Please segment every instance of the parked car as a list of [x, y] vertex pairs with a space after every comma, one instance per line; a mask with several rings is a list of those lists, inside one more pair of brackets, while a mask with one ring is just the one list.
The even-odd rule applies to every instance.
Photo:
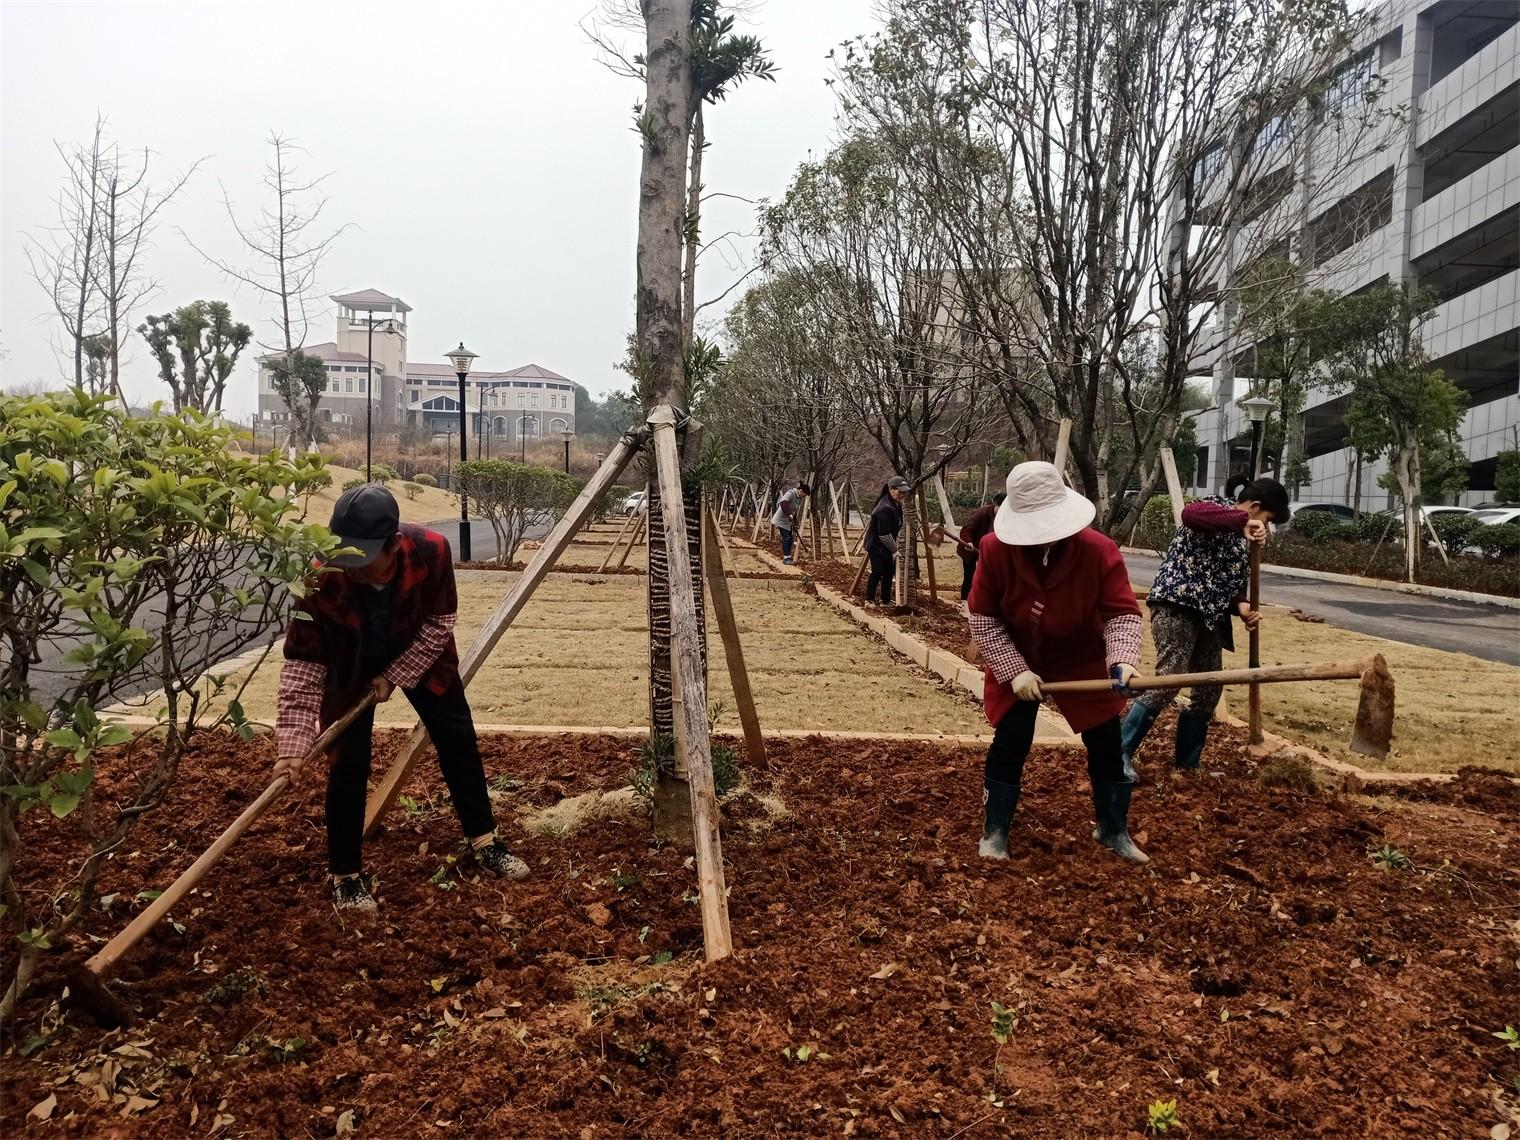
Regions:
[[625, 516], [631, 516], [643, 511], [645, 492], [641, 490], [629, 494], [622, 502], [619, 508], [620, 513]]
[[1473, 518], [1478, 522], [1490, 525], [1496, 525], [1508, 523], [1520, 523], [1520, 506], [1509, 506], [1474, 510]]
[[1302, 512], [1322, 513], [1331, 515], [1341, 522], [1349, 523], [1354, 521], [1355, 515], [1353, 508], [1345, 504], [1329, 502], [1310, 502], [1298, 503], [1290, 503], [1290, 520]]
[[[1421, 521], [1437, 518], [1442, 515], [1459, 514], [1469, 515], [1477, 513], [1471, 508], [1456, 506], [1435, 505], [1420, 507]], [[1403, 505], [1379, 512], [1379, 514], [1403, 519], [1404, 514]]]

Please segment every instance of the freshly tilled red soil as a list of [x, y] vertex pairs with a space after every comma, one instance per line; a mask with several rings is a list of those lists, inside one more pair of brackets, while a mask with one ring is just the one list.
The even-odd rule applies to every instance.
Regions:
[[[1520, 795], [1511, 782], [1470, 771], [1452, 785], [1372, 800], [1261, 788], [1234, 732], [1217, 729], [1204, 777], [1165, 775], [1169, 728], [1164, 720], [1148, 742], [1132, 827], [1155, 861], [1135, 870], [1095, 846], [1081, 752], [1041, 749], [1031, 758], [1009, 864], [979, 861], [981, 754], [927, 746], [777, 740], [753, 790], [782, 798], [791, 814], [771, 823], [758, 799], [742, 792], [725, 806], [724, 845], [736, 955], [704, 966], [693, 872], [639, 820], [602, 819], [566, 836], [506, 834], [534, 870], [527, 882], [503, 885], [455, 865], [449, 890], [429, 880], [457, 847], [457, 828], [430, 761], [413, 793], [422, 803], [370, 846], [367, 864], [381, 878], [379, 919], [340, 926], [325, 898], [320, 779], [278, 804], [211, 875], [206, 888], [122, 962], [112, 987], [139, 1016], [132, 1029], [105, 1035], [72, 1013], [38, 1052], [0, 1056], [6, 1135], [17, 1134], [30, 1107], [56, 1094], [52, 1121], [28, 1132], [76, 1136], [334, 1136], [341, 1121], [361, 1136], [1008, 1135], [1052, 1137], [1140, 1135], [1150, 1101], [1175, 1098], [1184, 1136], [1485, 1136], [1501, 1118], [1493, 1098], [1520, 1066], [1493, 1033], [1514, 1022]], [[102, 884], [122, 899], [168, 882], [266, 783], [270, 746], [218, 740], [190, 755], [170, 803], [140, 826]], [[623, 784], [634, 759], [625, 740], [489, 738], [488, 772], [509, 779], [501, 814]], [[66, 888], [68, 824], [28, 820], [29, 890]], [[21, 1043], [44, 1021], [68, 960], [95, 945], [84, 938], [50, 956], [5, 1043]], [[257, 982], [229, 1006], [210, 1005], [202, 995], [241, 968]], [[1408, 854], [1411, 870], [1379, 870], [1368, 854], [1388, 843]], [[85, 933], [106, 938], [126, 921], [120, 904], [113, 918], [96, 909]], [[1015, 1017], [1006, 1045], [993, 1041], [993, 1001]]]

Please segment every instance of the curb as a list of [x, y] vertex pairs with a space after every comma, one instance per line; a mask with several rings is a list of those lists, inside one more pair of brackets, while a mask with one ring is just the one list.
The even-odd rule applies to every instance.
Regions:
[[[1515, 598], [1450, 588], [1407, 584], [1359, 576], [1263, 563], [1263, 572], [1278, 574], [1285, 576], [1399, 593], [1494, 606], [1501, 608], [1520, 610], [1520, 598]], [[1152, 549], [1123, 546], [1120, 553], [1158, 557], [1162, 556]]]
[[[1284, 750], [1290, 750], [1307, 758], [1314, 764], [1342, 777], [1353, 777], [1367, 784], [1407, 784], [1423, 782], [1447, 783], [1455, 779], [1455, 773], [1414, 773], [1375, 771], [1362, 768], [1356, 765], [1329, 757], [1312, 748], [1263, 729], [1263, 744], [1270, 747], [1267, 757]], [[1248, 722], [1219, 710], [1214, 718], [1234, 728], [1249, 729]]]

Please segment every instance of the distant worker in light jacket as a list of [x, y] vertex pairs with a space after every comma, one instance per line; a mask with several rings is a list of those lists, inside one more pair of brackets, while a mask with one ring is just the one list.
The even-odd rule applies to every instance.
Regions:
[[880, 604], [887, 605], [892, 603], [898, 544], [903, 522], [902, 500], [911, 489], [909, 481], [901, 476], [894, 476], [884, 485], [868, 522], [865, 537], [865, 547], [870, 563], [870, 573], [867, 584], [866, 597], [868, 602], [876, 602], [879, 590]]
[[1084, 742], [1097, 825], [1092, 837], [1128, 862], [1142, 864], [1150, 860], [1128, 835], [1128, 814], [1133, 786], [1123, 771], [1119, 718], [1126, 702], [1116, 689], [1137, 674], [1142, 626], [1138, 606], [1122, 556], [1112, 540], [1089, 527], [1096, 510], [1091, 502], [1066, 486], [1054, 464], [1028, 461], [1013, 468], [1006, 481], [1006, 497], [994, 516], [993, 531], [983, 539], [968, 603], [970, 630], [984, 664], [984, 707], [995, 734], [987, 755], [984, 778], [984, 829], [978, 853], [987, 858], [1008, 859], [1009, 829], [1021, 793], [1022, 771], [1033, 741], [1043, 682], [1108, 678], [1112, 686], [1102, 691], [1054, 694], [1055, 704]]
[[779, 533], [784, 564], [793, 565], [793, 550], [796, 530], [800, 522], [803, 503], [811, 494], [811, 489], [805, 482], [799, 482], [796, 486], [783, 494], [778, 502], [771, 521]]
[[[1204, 498], [1184, 506], [1181, 525], [1169, 545], [1147, 597], [1157, 658], [1156, 676], [1221, 669], [1223, 649], [1234, 649], [1231, 616], [1239, 616], [1249, 631], [1259, 625], [1260, 615], [1248, 602], [1250, 545], [1266, 542], [1269, 521], [1280, 525], [1289, 519], [1289, 498], [1285, 486], [1268, 477], [1249, 482], [1238, 476], [1226, 489], [1226, 496]], [[1209, 727], [1223, 689], [1216, 685], [1191, 687], [1188, 707], [1177, 714], [1174, 767], [1184, 772], [1199, 769]], [[1126, 768], [1133, 776], [1135, 755], [1160, 712], [1175, 699], [1179, 689], [1150, 689], [1138, 694], [1123, 722], [1123, 746]]]

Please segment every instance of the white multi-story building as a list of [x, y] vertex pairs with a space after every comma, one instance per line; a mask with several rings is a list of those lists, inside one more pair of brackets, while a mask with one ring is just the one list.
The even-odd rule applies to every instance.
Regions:
[[[440, 434], [459, 430], [459, 384], [451, 365], [407, 361], [407, 316], [412, 310], [404, 301], [372, 289], [330, 297], [338, 309], [335, 340], [306, 346], [303, 351], [324, 361], [329, 384], [317, 411], [322, 422], [362, 428], [368, 413], [376, 430], [393, 431], [404, 425], [425, 425]], [[540, 438], [556, 439], [575, 430], [575, 385], [571, 380], [533, 363], [505, 371], [471, 371], [466, 382], [466, 413], [472, 438], [486, 431], [501, 443]], [[261, 357], [257, 383], [260, 421], [281, 423], [289, 415], [273, 384], [269, 364], [279, 356]]]
[[[1496, 455], [1515, 446], [1520, 423], [1520, 0], [1394, 0], [1377, 13], [1369, 29], [1334, 71], [1325, 97], [1337, 111], [1351, 110], [1375, 86], [1379, 111], [1360, 117], [1369, 126], [1348, 155], [1344, 135], [1307, 110], [1294, 120], [1301, 137], [1283, 151], [1282, 169], [1270, 171], [1294, 220], [1271, 250], [1252, 249], [1250, 223], [1235, 237], [1241, 244], [1227, 262], [1226, 277], [1265, 252], [1296, 260], [1311, 285], [1347, 295], [1385, 280], [1412, 281], [1436, 291], [1441, 303], [1422, 330], [1425, 354], [1467, 395], [1468, 407], [1459, 435], [1471, 465], [1466, 503], [1493, 498]], [[1213, 406], [1198, 419], [1198, 486], [1215, 490], [1249, 463], [1249, 424], [1234, 401], [1249, 389], [1252, 353], [1221, 308], [1221, 319], [1193, 371], [1213, 376]], [[1350, 501], [1355, 468], [1344, 425], [1345, 397], [1322, 390], [1310, 394], [1301, 422], [1311, 481], [1298, 492], [1303, 500]], [[1394, 505], [1376, 483], [1387, 467], [1381, 463], [1361, 467], [1363, 506]], [[1252, 145], [1257, 156], [1279, 138], [1268, 129]]]

